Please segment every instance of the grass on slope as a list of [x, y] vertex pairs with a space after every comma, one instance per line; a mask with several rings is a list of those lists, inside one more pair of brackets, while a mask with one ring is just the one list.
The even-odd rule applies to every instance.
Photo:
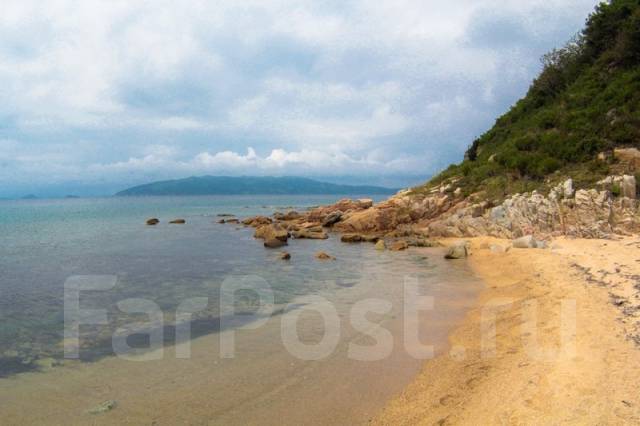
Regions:
[[640, 147], [640, 0], [614, 0], [610, 3], [600, 4], [588, 19], [585, 29], [564, 47], [551, 52], [543, 58], [544, 69], [532, 84], [526, 96], [515, 104], [510, 111], [498, 119], [493, 128], [472, 143], [462, 163], [451, 166], [422, 187], [414, 188], [414, 192], [423, 192], [453, 177], [461, 179], [456, 185], [461, 187], [466, 195], [481, 192], [489, 199], [499, 200], [510, 194], [544, 188], [568, 176], [573, 177], [578, 187], [590, 186], [611, 171], [612, 161], [597, 160], [598, 153], [611, 151], [614, 147], [627, 146]]

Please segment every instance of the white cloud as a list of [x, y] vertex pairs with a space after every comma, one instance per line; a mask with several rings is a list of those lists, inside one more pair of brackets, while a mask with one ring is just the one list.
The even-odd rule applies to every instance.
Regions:
[[[549, 48], [563, 42], [579, 29], [595, 0], [459, 0], [451, 3], [432, 0], [348, 1], [223, 0], [216, 2], [200, 0], [186, 4], [167, 0], [152, 2], [3, 0], [0, 23], [0, 139], [20, 140], [10, 147], [13, 155], [3, 166], [3, 173], [27, 181], [33, 169], [56, 170], [55, 177], [84, 179], [82, 173], [107, 174], [119, 169], [139, 173], [165, 167], [179, 173], [220, 168], [277, 173], [286, 168], [307, 174], [329, 169], [336, 173], [376, 173], [380, 171], [426, 175], [459, 156], [471, 139], [490, 125], [496, 116], [522, 95], [538, 68], [538, 57]], [[146, 145], [175, 146], [175, 153], [145, 152]], [[257, 149], [242, 155], [251, 145]]]

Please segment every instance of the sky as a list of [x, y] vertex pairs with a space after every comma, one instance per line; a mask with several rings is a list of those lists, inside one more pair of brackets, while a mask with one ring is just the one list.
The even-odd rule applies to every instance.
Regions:
[[0, 21], [0, 198], [33, 193], [37, 195], [106, 195], [138, 183], [197, 175], [298, 175], [345, 183], [362, 183], [401, 187], [417, 184], [453, 162], [459, 162], [467, 146], [523, 95], [541, 67], [539, 58], [549, 49], [562, 45], [580, 30], [596, 3], [592, 0], [397, 0], [283, 1], [279, 0], [155, 1], [61, 1], [3, 0]]

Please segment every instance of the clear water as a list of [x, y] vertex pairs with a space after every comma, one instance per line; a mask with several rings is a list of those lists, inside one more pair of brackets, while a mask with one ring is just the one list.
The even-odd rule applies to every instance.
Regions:
[[[264, 249], [252, 236], [253, 230], [241, 226], [216, 223], [220, 214], [232, 214], [241, 218], [258, 214], [266, 215], [290, 209], [303, 210], [312, 206], [335, 202], [336, 196], [218, 196], [214, 197], [160, 197], [0, 201], [0, 377], [37, 368], [40, 358], [63, 358], [63, 286], [68, 277], [79, 275], [116, 275], [119, 281], [114, 289], [106, 292], [87, 292], [81, 299], [82, 309], [100, 308], [108, 310], [109, 326], [82, 327], [81, 357], [87, 361], [111, 354], [111, 334], [116, 328], [140, 320], [120, 311], [115, 303], [126, 298], [146, 298], [161, 306], [168, 324], [179, 302], [190, 297], [210, 297], [209, 307], [195, 318], [194, 335], [215, 332], [219, 326], [217, 290], [224, 279], [231, 275], [260, 275], [274, 288], [277, 303], [286, 303], [298, 295], [350, 287], [362, 277], [366, 252], [355, 246], [340, 243], [335, 237], [325, 241], [292, 241], [287, 250], [293, 254], [295, 261], [287, 263], [277, 260], [275, 251]], [[330, 267], [314, 258], [313, 254], [320, 249], [329, 252], [339, 259]], [[161, 224], [153, 227], [144, 225], [148, 217], [160, 217]], [[186, 218], [186, 225], [169, 225], [168, 221], [175, 218]]]

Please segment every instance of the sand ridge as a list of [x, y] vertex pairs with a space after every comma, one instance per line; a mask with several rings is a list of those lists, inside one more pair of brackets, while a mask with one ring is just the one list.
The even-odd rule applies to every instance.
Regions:
[[[640, 274], [639, 238], [627, 237], [615, 241], [558, 239], [548, 250], [512, 249], [505, 253], [498, 253], [488, 248], [490, 244], [508, 245], [507, 241], [488, 238], [472, 239], [472, 255], [468, 260], [475, 271], [486, 283], [475, 308], [469, 312], [463, 324], [450, 336], [451, 352], [428, 362], [415, 382], [389, 404], [372, 423], [381, 424], [640, 424], [640, 398], [637, 378], [640, 371], [640, 351], [635, 339], [638, 328], [637, 307], [640, 301], [637, 278]], [[487, 323], [487, 307], [502, 304], [504, 309], [496, 315], [496, 352], [492, 355], [482, 351], [482, 340], [487, 341], [493, 330]], [[570, 306], [575, 300], [575, 336], [569, 321], [561, 322], [562, 300], [570, 316]], [[533, 348], [555, 352], [548, 358], [537, 356], [531, 345], [532, 337], [540, 343]], [[562, 331], [565, 335], [565, 345], [561, 345]]]

